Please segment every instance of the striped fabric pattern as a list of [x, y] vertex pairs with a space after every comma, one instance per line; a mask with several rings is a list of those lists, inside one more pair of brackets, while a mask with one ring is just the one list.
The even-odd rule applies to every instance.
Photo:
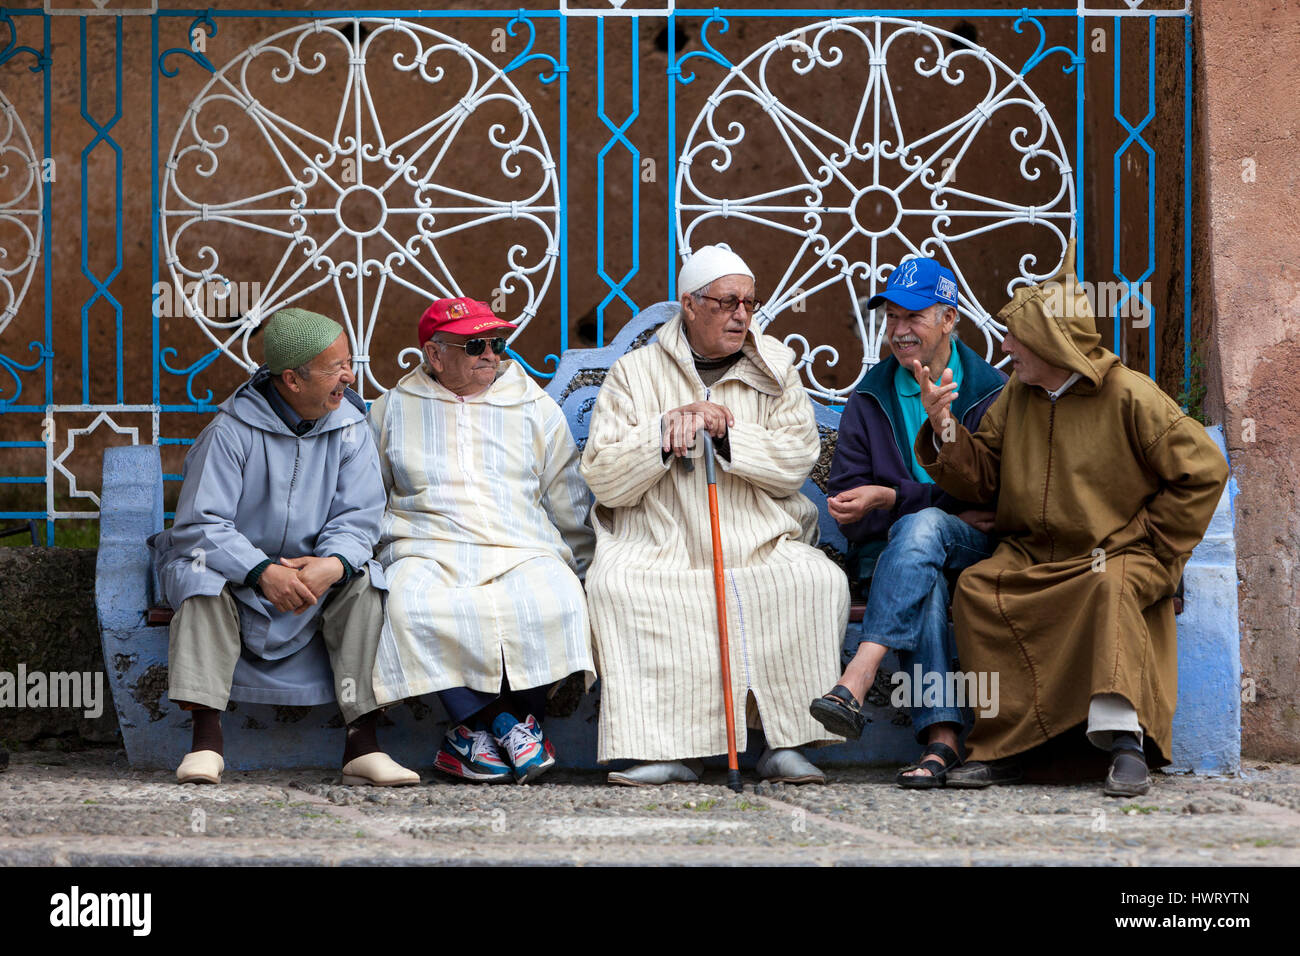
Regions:
[[678, 317], [662, 327], [657, 341], [625, 356], [612, 367], [597, 398], [581, 470], [596, 498], [596, 551], [586, 582], [602, 690], [597, 759], [670, 760], [726, 752], [707, 489], [702, 463], [692, 472], [675, 459], [663, 463], [660, 441], [661, 414], [700, 399], [726, 405], [737, 421], [730, 431], [731, 461], [719, 459], [718, 498], [726, 580], [730, 662], [739, 747], [746, 747], [746, 702], [752, 693], [768, 744], [775, 748], [839, 741], [808, 715], [809, 701], [830, 689], [839, 673], [839, 652], [848, 613], [848, 585], [842, 570], [815, 548], [817, 510], [799, 491], [820, 452], [812, 406], [792, 365], [793, 353], [773, 337], [749, 335], [742, 359], [708, 390], [696, 374]]
[[372, 405], [369, 419], [379, 452], [388, 503], [381, 530], [379, 557], [390, 586], [373, 682], [379, 704], [458, 686], [496, 694], [507, 675], [512, 688], [521, 690], [548, 684], [583, 671], [589, 686], [594, 680], [589, 626], [581, 577], [590, 561], [594, 541], [588, 522], [591, 498], [578, 472], [578, 452], [561, 409], [512, 362], [503, 362], [497, 382], [484, 392], [462, 400], [417, 368]]

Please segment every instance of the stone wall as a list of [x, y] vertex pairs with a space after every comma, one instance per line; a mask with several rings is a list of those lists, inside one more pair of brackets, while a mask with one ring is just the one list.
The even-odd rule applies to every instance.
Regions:
[[[79, 748], [87, 744], [120, 744], [117, 718], [103, 665], [94, 600], [96, 551], [27, 547], [0, 549], [0, 743], [19, 749], [38, 747], [44, 749]], [[98, 685], [98, 703], [103, 713], [92, 719], [85, 717], [86, 707], [53, 707], [48, 692], [49, 674], [91, 675], [91, 689]], [[43, 706], [17, 706], [17, 695], [11, 703], [5, 695], [12, 692], [21, 666], [26, 675], [45, 674], [48, 694]], [[25, 687], [22, 698], [35, 690]]]
[[1209, 408], [1213, 419], [1223, 421], [1238, 489], [1236, 536], [1239, 574], [1243, 673], [1243, 748], [1247, 755], [1270, 759], [1300, 759], [1300, 563], [1296, 557], [1300, 532], [1300, 461], [1294, 453], [1300, 430], [1300, 178], [1295, 156], [1295, 139], [1300, 120], [1300, 2], [1296, 0], [1247, 0], [1241, 3], [1202, 2], [1197, 5], [1198, 100], [1205, 137], [1199, 163], [1204, 167], [1214, 349]]

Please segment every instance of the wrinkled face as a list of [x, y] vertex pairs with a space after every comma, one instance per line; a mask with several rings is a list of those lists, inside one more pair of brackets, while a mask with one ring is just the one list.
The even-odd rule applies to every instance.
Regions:
[[292, 408], [304, 419], [312, 420], [320, 418], [339, 407], [343, 399], [344, 390], [357, 380], [352, 368], [352, 358], [346, 334], [340, 334], [330, 346], [316, 356], [306, 367], [308, 373], [305, 378], [292, 369], [284, 371], [281, 378], [284, 387], [281, 391]]
[[1060, 387], [1069, 376], [1068, 370], [1061, 369], [1048, 363], [1022, 343], [1008, 331], [1001, 344], [1002, 351], [1012, 357], [1011, 366], [1021, 381], [1029, 385], [1039, 386], [1052, 390]]
[[436, 333], [434, 338], [425, 343], [423, 350], [436, 380], [444, 387], [458, 395], [467, 396], [482, 391], [494, 382], [502, 357], [493, 352], [490, 346], [486, 347], [480, 355], [470, 357], [462, 346], [472, 338], [492, 338], [502, 335], [504, 330], [497, 329], [471, 336]]
[[741, 299], [753, 299], [755, 295], [755, 281], [747, 276], [736, 274], [720, 277], [698, 292], [714, 298], [703, 298], [697, 301], [691, 294], [683, 294], [681, 301], [687, 337], [694, 351], [705, 358], [720, 358], [733, 354], [741, 348], [753, 317], [747, 307], [741, 302], [734, 311], [724, 311], [714, 299], [725, 299], [731, 295]]
[[949, 356], [949, 337], [955, 326], [957, 315], [955, 308], [939, 303], [919, 311], [913, 311], [891, 302], [886, 302], [886, 336], [893, 354], [904, 368], [910, 370], [913, 360], [919, 360], [923, 366], [928, 366], [936, 376], [946, 366]]

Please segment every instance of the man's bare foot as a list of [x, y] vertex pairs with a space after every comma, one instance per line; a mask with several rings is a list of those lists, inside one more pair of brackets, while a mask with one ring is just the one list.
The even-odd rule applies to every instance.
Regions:
[[867, 692], [873, 685], [878, 668], [887, 648], [879, 644], [864, 642], [859, 647], [854, 657], [847, 666], [837, 683], [849, 690], [856, 700], [863, 703]]
[[[915, 769], [901, 775], [907, 777], [931, 777], [945, 769], [945, 761], [939, 755], [931, 754], [925, 756], [918, 762], [919, 766]], [[957, 732], [953, 729], [951, 725], [940, 724], [931, 726], [927, 744], [941, 743], [951, 748], [954, 752], [958, 752]], [[948, 765], [946, 769], [952, 769]]]

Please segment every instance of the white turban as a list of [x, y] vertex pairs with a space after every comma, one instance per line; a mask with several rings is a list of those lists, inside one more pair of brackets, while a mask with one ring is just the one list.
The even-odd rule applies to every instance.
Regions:
[[742, 259], [728, 248], [721, 245], [707, 245], [696, 251], [685, 263], [680, 270], [677, 283], [678, 295], [696, 292], [706, 287], [715, 280], [724, 276], [739, 274], [754, 279], [753, 273]]

